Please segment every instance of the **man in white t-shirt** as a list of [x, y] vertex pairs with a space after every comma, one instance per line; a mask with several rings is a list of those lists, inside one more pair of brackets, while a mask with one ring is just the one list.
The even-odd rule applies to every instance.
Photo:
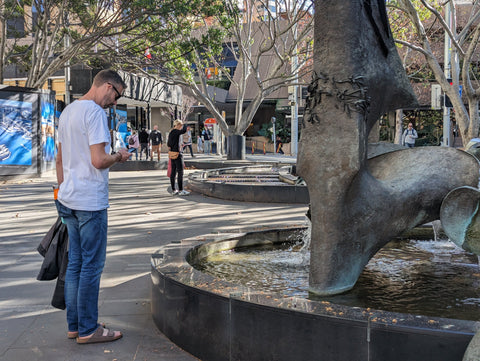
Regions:
[[108, 192], [108, 168], [117, 162], [125, 162], [131, 155], [125, 148], [119, 149], [117, 153], [111, 154], [111, 141], [105, 108], [115, 105], [127, 86], [119, 75], [112, 70], [103, 70], [96, 75], [91, 88], [84, 96], [67, 106], [62, 113], [59, 120], [59, 143], [56, 164], [57, 179], [59, 186], [57, 203], [57, 208], [63, 222], [67, 225], [69, 240], [68, 264], [65, 281], [65, 299], [68, 328], [67, 338], [76, 338], [77, 343], [93, 343], [113, 341], [122, 337], [122, 332], [108, 330], [98, 323], [98, 299], [100, 280], [106, 257]]

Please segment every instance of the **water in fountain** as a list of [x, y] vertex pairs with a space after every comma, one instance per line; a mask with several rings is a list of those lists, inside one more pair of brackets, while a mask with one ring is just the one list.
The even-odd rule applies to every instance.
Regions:
[[217, 277], [258, 290], [281, 293], [286, 295], [333, 302], [339, 304], [390, 311], [460, 319], [477, 320], [480, 303], [480, 274], [477, 257], [468, 253], [447, 240], [424, 240], [392, 241], [372, 258], [353, 289], [345, 294], [327, 297], [317, 297], [308, 293], [308, 236], [305, 243], [299, 242], [275, 248], [262, 246], [256, 248], [231, 251], [211, 255], [195, 267]]

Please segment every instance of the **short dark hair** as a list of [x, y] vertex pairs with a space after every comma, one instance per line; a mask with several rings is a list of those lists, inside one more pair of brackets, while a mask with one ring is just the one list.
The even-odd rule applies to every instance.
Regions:
[[126, 84], [119, 74], [115, 71], [111, 69], [106, 69], [101, 71], [94, 77], [93, 84], [98, 87], [104, 84], [104, 83], [108, 83], [110, 82], [122, 87], [124, 89], [128, 88]]

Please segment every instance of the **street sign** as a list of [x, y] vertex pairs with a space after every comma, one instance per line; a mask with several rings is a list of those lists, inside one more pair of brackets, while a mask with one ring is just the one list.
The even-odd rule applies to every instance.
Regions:
[[440, 108], [442, 107], [441, 100], [441, 86], [438, 84], [432, 84], [431, 87], [431, 109], [436, 110], [442, 109]]

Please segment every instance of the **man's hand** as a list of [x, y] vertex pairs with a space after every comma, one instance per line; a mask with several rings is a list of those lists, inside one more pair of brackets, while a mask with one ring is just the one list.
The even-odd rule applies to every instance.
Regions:
[[121, 148], [117, 153], [113, 154], [109, 154], [105, 153], [105, 142], [100, 144], [95, 144], [90, 146], [91, 157], [93, 166], [98, 169], [105, 169], [110, 167], [117, 162], [124, 162], [129, 159], [131, 155], [125, 148]]
[[120, 157], [117, 155], [117, 161], [122, 163], [127, 161], [132, 155], [132, 153], [129, 153], [127, 149], [125, 148], [120, 148], [116, 154], [121, 154], [120, 155]]

